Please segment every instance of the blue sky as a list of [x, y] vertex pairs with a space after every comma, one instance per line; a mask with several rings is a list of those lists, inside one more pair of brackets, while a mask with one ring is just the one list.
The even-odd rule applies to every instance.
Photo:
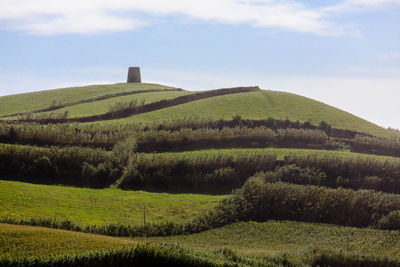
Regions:
[[288, 91], [314, 98], [343, 109], [385, 127], [400, 128], [400, 30], [400, 0], [357, 0], [325, 1], [227, 0], [206, 0], [202, 1], [186, 0], [85, 0], [0, 0], [0, 95], [85, 84], [124, 82], [128, 66], [141, 66], [143, 81], [158, 82], [188, 89], [204, 90], [214, 88], [244, 85], [258, 85], [265, 89]]

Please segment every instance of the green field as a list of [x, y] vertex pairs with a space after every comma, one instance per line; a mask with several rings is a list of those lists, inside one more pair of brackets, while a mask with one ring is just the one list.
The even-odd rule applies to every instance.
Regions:
[[389, 231], [353, 228], [322, 224], [296, 222], [288, 221], [270, 221], [265, 223], [249, 222], [244, 222], [232, 224], [224, 227], [196, 234], [167, 237], [139, 238], [134, 238], [136, 241], [177, 243], [190, 246], [199, 249], [207, 250], [227, 248], [242, 254], [259, 255], [273, 255], [285, 253], [290, 254], [296, 254], [306, 249], [316, 248], [322, 250], [326, 250], [338, 252], [347, 252], [366, 255], [373, 254], [377, 256], [385, 256], [400, 260], [400, 231]]
[[62, 103], [66, 103], [103, 95], [140, 90], [155, 90], [170, 89], [171, 87], [155, 84], [149, 84], [143, 83], [139, 84], [131, 83], [117, 83], [119, 84], [99, 85], [94, 85], [79, 87], [74, 87], [50, 90], [6, 96], [0, 97], [0, 116], [22, 112], [26, 112], [49, 107], [55, 101], [61, 101]]
[[131, 240], [91, 234], [37, 227], [5, 224], [0, 224], [0, 257], [5, 257], [11, 259], [17, 259], [34, 258], [63, 255], [72, 255], [78, 253], [107, 249], [116, 248], [137, 244], [137, 242]]
[[220, 195], [156, 193], [141, 191], [126, 191], [118, 189], [94, 189], [31, 184], [27, 183], [0, 180], [0, 217], [7, 216], [13, 218], [35, 217], [67, 219], [78, 224], [94, 224], [98, 225], [111, 223], [132, 224], [138, 224], [143, 223], [144, 207], [146, 207], [146, 222], [184, 222], [203, 212], [212, 208], [226, 196]]
[[59, 109], [53, 112], [62, 113], [68, 110], [68, 117], [70, 118], [103, 114], [109, 112], [109, 107], [114, 105], [119, 102], [128, 102], [136, 100], [140, 103], [145, 100], [144, 104], [148, 104], [162, 100], [170, 99], [185, 95], [191, 94], [193, 92], [183, 91], [170, 91], [168, 92], [163, 92], [141, 93], [132, 95], [117, 97], [86, 103], [79, 104]]
[[231, 148], [229, 149], [208, 149], [191, 151], [177, 152], [153, 153], [154, 154], [176, 156], [176, 157], [195, 156], [207, 155], [218, 154], [227, 155], [248, 154], [256, 152], [268, 152], [276, 154], [278, 160], [282, 160], [285, 156], [293, 153], [298, 154], [307, 154], [328, 155], [332, 155], [342, 157], [354, 156], [367, 157], [374, 157], [382, 159], [396, 159], [400, 160], [396, 157], [373, 155], [365, 154], [342, 150], [338, 151], [339, 150], [302, 149], [296, 148]]

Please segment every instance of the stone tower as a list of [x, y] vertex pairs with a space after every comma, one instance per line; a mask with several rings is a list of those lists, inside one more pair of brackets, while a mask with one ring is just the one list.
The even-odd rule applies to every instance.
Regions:
[[140, 67], [129, 67], [127, 79], [127, 83], [141, 83], [141, 80]]

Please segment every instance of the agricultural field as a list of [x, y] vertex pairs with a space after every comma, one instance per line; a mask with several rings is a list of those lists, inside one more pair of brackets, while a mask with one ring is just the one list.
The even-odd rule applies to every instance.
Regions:
[[252, 222], [244, 222], [231, 224], [223, 227], [195, 234], [168, 237], [134, 238], [138, 242], [149, 242], [156, 243], [160, 242], [177, 243], [185, 245], [189, 245], [200, 250], [207, 250], [227, 248], [241, 254], [246, 254], [262, 256], [269, 255], [278, 255], [283, 253], [292, 254], [306, 249], [313, 250], [311, 249], [326, 250], [340, 252], [349, 252], [357, 254], [373, 254], [379, 256], [386, 256], [400, 261], [400, 256], [398, 253], [400, 249], [400, 233], [396, 231], [382, 231], [370, 229], [363, 229], [322, 224], [287, 221], [269, 221], [264, 223]]
[[255, 87], [238, 87], [195, 92], [156, 84], [113, 84], [58, 89], [18, 95], [0, 97], [0, 235], [0, 265], [92, 266], [129, 265], [204, 266], [400, 266], [400, 138], [397, 134], [346, 112], [317, 101], [294, 94], [265, 90]]
[[221, 195], [189, 194], [159, 193], [141, 191], [126, 191], [115, 188], [95, 189], [33, 184], [14, 181], [0, 180], [0, 217], [10, 217], [14, 218], [35, 217], [67, 219], [78, 224], [84, 224], [99, 225], [111, 223], [140, 224], [144, 221], [144, 208], [146, 213], [146, 219], [147, 223], [174, 222], [183, 222], [215, 206], [225, 196]]

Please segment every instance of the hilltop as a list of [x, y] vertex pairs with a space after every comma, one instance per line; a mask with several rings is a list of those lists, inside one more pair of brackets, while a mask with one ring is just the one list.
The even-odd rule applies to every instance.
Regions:
[[[392, 134], [385, 129], [349, 113], [317, 101], [298, 95], [290, 93], [258, 89], [245, 92], [240, 91], [222, 95], [217, 93], [208, 97], [191, 100], [185, 99], [171, 106], [155, 108], [149, 111], [146, 110], [137, 114], [124, 116], [123, 118], [108, 119], [107, 123], [122, 123], [143, 122], [173, 119], [199, 115], [217, 120], [222, 119], [229, 119], [237, 115], [244, 119], [262, 119], [273, 118], [293, 121], [308, 122], [317, 125], [323, 121], [336, 128], [350, 130], [370, 134], [376, 136], [387, 137]], [[0, 97], [0, 113], [1, 119], [18, 119], [18, 114], [31, 113], [44, 116], [58, 115], [67, 112], [66, 118], [76, 118], [104, 114], [114, 107], [132, 104], [133, 100], [135, 106], [153, 104], [165, 100], [173, 100], [183, 96], [195, 96], [206, 91], [187, 91], [163, 85], [142, 83], [137, 84], [133, 83], [127, 84], [98, 85], [57, 89]]]

